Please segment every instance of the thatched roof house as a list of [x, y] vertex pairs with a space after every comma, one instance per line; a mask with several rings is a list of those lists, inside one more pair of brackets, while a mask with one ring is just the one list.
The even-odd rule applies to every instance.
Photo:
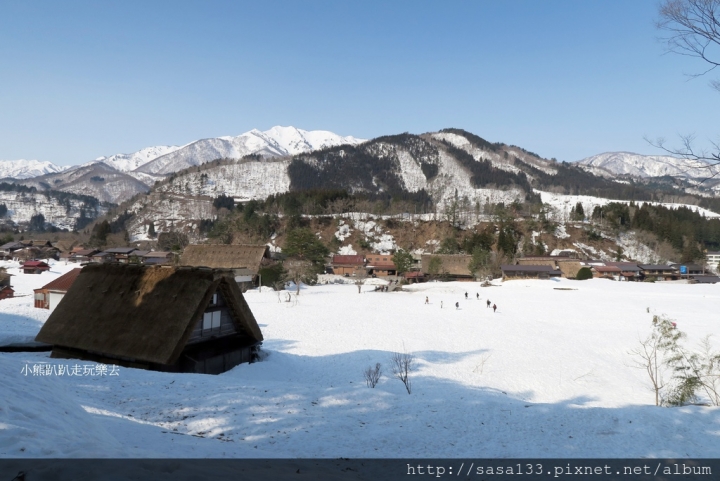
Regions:
[[205, 245], [190, 245], [185, 248], [180, 263], [180, 265], [228, 269], [249, 269], [255, 276], [262, 266], [269, 261], [269, 249], [267, 245], [243, 245], [239, 244], [221, 245], [203, 244]]
[[422, 265], [422, 272], [426, 274], [435, 274], [430, 272], [430, 264], [433, 258], [438, 258], [440, 263], [440, 268], [438, 274], [443, 276], [460, 280], [467, 279], [473, 279], [474, 277], [470, 271], [469, 266], [472, 256], [468, 255], [451, 255], [423, 254], [421, 259]]
[[53, 357], [79, 358], [110, 364], [174, 372], [221, 373], [242, 362], [251, 362], [263, 337], [259, 327], [230, 272], [203, 268], [107, 264], [87, 265], [37, 335], [37, 341], [53, 345]]

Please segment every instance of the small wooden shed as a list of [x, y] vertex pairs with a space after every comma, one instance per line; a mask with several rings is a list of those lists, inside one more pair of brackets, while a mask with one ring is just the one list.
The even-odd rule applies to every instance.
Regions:
[[204, 268], [115, 264], [93, 264], [85, 267], [36, 337], [36, 341], [53, 345], [52, 357], [82, 359], [111, 364], [162, 371], [216, 374], [224, 372], [241, 363], [254, 360], [263, 335], [230, 271]]

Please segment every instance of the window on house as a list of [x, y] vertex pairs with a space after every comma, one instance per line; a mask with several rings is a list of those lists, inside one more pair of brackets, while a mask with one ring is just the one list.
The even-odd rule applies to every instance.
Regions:
[[203, 318], [203, 331], [215, 329], [220, 327], [221, 321], [221, 311], [213, 311], [209, 312], [205, 312]]
[[218, 294], [216, 293], [214, 294], [213, 294], [211, 303], [212, 305], [216, 305], [218, 302]]

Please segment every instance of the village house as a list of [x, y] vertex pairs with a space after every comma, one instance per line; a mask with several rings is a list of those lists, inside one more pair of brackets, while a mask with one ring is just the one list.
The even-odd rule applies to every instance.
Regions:
[[26, 248], [26, 245], [21, 242], [17, 242], [13, 241], [14, 242], [9, 242], [0, 246], [0, 257], [3, 260], [10, 260], [16, 257], [15, 253], [18, 251]]
[[151, 252], [152, 251], [144, 250], [137, 250], [137, 249], [128, 254], [128, 263], [139, 264], [143, 264], [144, 258], [145, 255]]
[[205, 244], [201, 245], [190, 245], [185, 248], [180, 261], [180, 265], [228, 269], [235, 271], [235, 276], [245, 278], [250, 271], [255, 284], [258, 280], [258, 275], [261, 268], [276, 263], [270, 257], [268, 245], [248, 245], [234, 244], [226, 245]]
[[681, 278], [686, 278], [690, 276], [701, 275], [705, 274], [705, 268], [697, 264], [691, 263], [674, 263], [670, 266], [675, 268], [680, 275]]
[[678, 271], [674, 267], [667, 265], [643, 264], [639, 264], [643, 278], [654, 278], [658, 280], [676, 280], [678, 277]]
[[551, 256], [526, 256], [517, 259], [516, 264], [521, 265], [547, 265], [561, 271], [561, 276], [563, 277], [572, 279], [576, 277], [579, 270], [583, 267], [583, 263], [578, 259], [576, 257], [576, 253], [572, 253], [563, 251], [563, 255]]
[[347, 276], [366, 275], [365, 264], [365, 259], [363, 255], [334, 255], [331, 264], [332, 273], [338, 275]]
[[111, 254], [104, 251], [100, 251], [90, 256], [90, 261], [96, 263], [106, 263], [114, 261], [114, 255]]
[[14, 297], [14, 291], [11, 285], [11, 277], [12, 275], [4, 271], [0, 271], [0, 300]]
[[376, 255], [378, 254], [369, 254], [365, 256], [366, 265], [365, 265], [368, 275], [382, 277], [392, 276], [396, 275], [396, 267], [392, 260], [392, 255], [386, 254]]
[[97, 254], [100, 251], [96, 249], [86, 249], [80, 248], [72, 251], [68, 257], [68, 262], [81, 263], [90, 262], [93, 255]]
[[50, 269], [50, 266], [43, 261], [31, 260], [23, 263], [21, 268], [24, 274], [39, 274]]
[[625, 262], [606, 262], [606, 266], [614, 266], [620, 268], [620, 280], [631, 281], [636, 281], [641, 280], [642, 276], [642, 272], [640, 268], [637, 263]]
[[424, 254], [421, 259], [422, 269], [422, 273], [429, 277], [441, 277], [448, 280], [469, 281], [474, 280], [475, 276], [470, 271], [469, 266], [472, 256], [468, 255], [452, 255]]
[[549, 279], [553, 277], [561, 277], [561, 271], [550, 266], [546, 265], [519, 265], [501, 265], [502, 275], [502, 280], [523, 279]]
[[174, 255], [172, 252], [160, 251], [152, 251], [144, 253], [141, 257], [142, 263], [146, 265], [168, 265], [172, 264], [174, 259]]
[[621, 271], [620, 267], [607, 265], [603, 266], [596, 266], [598, 265], [590, 267], [594, 278], [601, 278], [617, 280], [621, 275]]
[[111, 262], [128, 263], [129, 257], [132, 252], [138, 249], [131, 247], [118, 247], [114, 248], [110, 248], [103, 251], [111, 256]]
[[216, 374], [224, 372], [241, 363], [253, 361], [263, 337], [258, 325], [230, 271], [205, 268], [112, 264], [91, 264], [83, 268], [61, 303], [57, 306], [41, 329], [35, 340], [53, 346], [52, 357], [81, 359], [95, 362], [162, 371]]
[[34, 307], [53, 310], [63, 298], [82, 270], [82, 268], [75, 268], [40, 288], [34, 290]]

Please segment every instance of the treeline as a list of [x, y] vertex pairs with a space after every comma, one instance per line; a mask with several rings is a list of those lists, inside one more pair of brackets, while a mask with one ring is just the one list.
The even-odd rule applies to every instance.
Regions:
[[355, 192], [377, 192], [382, 190], [392, 195], [399, 194], [404, 191], [401, 181], [396, 172], [399, 167], [394, 159], [369, 154], [365, 148], [344, 145], [327, 149], [308, 155], [299, 155], [294, 157], [288, 168], [288, 172], [290, 179], [290, 191], [321, 189], [346, 189]]
[[592, 214], [593, 220], [606, 222], [615, 228], [640, 230], [653, 233], [662, 241], [670, 243], [675, 250], [683, 253], [684, 260], [696, 259], [701, 257], [700, 249], [720, 250], [720, 219], [709, 219], [692, 209], [687, 207], [672, 209], [662, 206], [644, 203], [639, 207], [635, 204], [611, 203], [601, 207], [597, 205]]

